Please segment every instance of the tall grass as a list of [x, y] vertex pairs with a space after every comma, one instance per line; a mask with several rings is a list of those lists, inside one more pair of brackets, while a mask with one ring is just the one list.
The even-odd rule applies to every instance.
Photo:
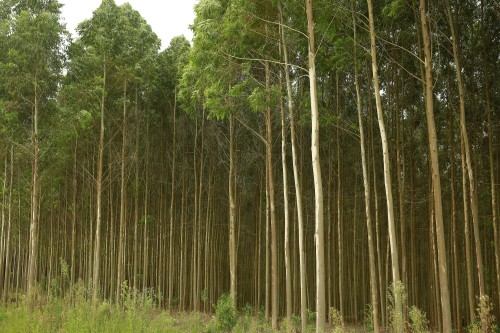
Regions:
[[24, 297], [18, 307], [0, 307], [0, 332], [12, 333], [23, 332], [43, 333], [64, 332], [160, 332], [178, 333], [191, 332], [202, 332], [206, 321], [201, 314], [197, 313], [176, 315], [175, 317], [157, 308], [158, 296], [151, 291], [143, 293], [133, 289], [124, 284], [122, 288], [122, 303], [118, 305], [105, 301], [101, 302], [97, 305], [92, 305], [90, 289], [80, 281], [68, 289], [63, 299], [52, 297], [51, 292], [47, 293], [36, 287], [29, 298]]

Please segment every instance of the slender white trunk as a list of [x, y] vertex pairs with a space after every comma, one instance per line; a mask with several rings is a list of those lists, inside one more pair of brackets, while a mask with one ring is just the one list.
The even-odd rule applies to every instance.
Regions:
[[360, 91], [357, 62], [357, 48], [356, 23], [354, 13], [353, 16], [354, 42], [354, 56], [355, 78], [357, 105], [358, 120], [360, 133], [360, 137], [361, 157], [363, 178], [365, 198], [365, 214], [367, 227], [369, 258], [370, 280], [370, 289], [371, 293], [373, 324], [375, 333], [379, 332], [379, 307], [376, 271], [372, 225], [370, 202], [371, 204], [370, 184], [368, 176], [366, 151], [365, 148], [365, 136], [362, 118], [362, 111]]
[[326, 316], [325, 301], [325, 280], [324, 247], [323, 194], [319, 148], [319, 118], [317, 96], [316, 69], [315, 68], [315, 49], [314, 26], [313, 11], [312, 0], [306, 0], [306, 8], [308, 32], [308, 59], [311, 106], [311, 149], [313, 170], [315, 194], [315, 236], [316, 258], [316, 310], [317, 314], [316, 323], [316, 333], [323, 333], [325, 329], [325, 320]]
[[[378, 75], [378, 67], [376, 51], [375, 31], [374, 26], [373, 11], [372, 0], [367, 0], [368, 4], [369, 21], [370, 29], [371, 52], [372, 62], [372, 70], [378, 120], [382, 143], [384, 170], [384, 177], [386, 194], [389, 236], [392, 264], [392, 273], [393, 283], [400, 282], [399, 257], [397, 245], [394, 217], [394, 208], [392, 190], [392, 182], [391, 178], [388, 142], [383, 115]], [[395, 308], [400, 317], [402, 314], [402, 305], [400, 297], [396, 294], [395, 301]]]

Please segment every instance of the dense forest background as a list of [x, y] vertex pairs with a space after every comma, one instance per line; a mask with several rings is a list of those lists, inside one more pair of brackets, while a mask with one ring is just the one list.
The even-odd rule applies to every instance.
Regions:
[[[117, 6], [113, 0], [103, 0], [90, 19], [80, 23], [73, 41], [63, 25], [58, 1], [3, 0], [0, 4], [0, 199], [1, 206], [0, 283], [4, 303], [30, 292], [36, 287], [62, 295], [79, 280], [92, 287], [92, 298], [119, 301], [123, 283], [140, 290], [153, 289], [159, 307], [183, 311], [209, 311], [222, 293], [230, 292], [237, 307], [248, 305], [260, 311], [278, 327], [278, 319], [317, 310], [318, 333], [326, 321], [325, 309], [336, 308], [347, 323], [359, 323], [366, 311], [373, 313], [376, 330], [389, 325], [389, 308], [394, 307], [406, 318], [408, 306], [415, 305], [427, 313], [431, 326], [444, 333], [471, 323], [480, 302], [488, 296], [493, 314], [500, 318], [500, 249], [498, 196], [500, 172], [500, 4], [495, 0], [455, 0], [327, 1], [201, 0], [195, 7], [194, 40], [176, 37], [165, 50], [160, 51], [160, 41], [143, 18], [128, 4]], [[389, 289], [395, 280], [406, 292], [391, 294]]]

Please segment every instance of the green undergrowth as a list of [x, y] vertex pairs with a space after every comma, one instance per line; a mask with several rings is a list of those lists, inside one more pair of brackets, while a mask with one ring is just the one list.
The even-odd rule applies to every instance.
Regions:
[[[218, 333], [229, 332], [233, 333], [254, 332], [270, 333], [275, 332], [268, 321], [260, 311], [257, 315], [253, 307], [246, 306], [238, 311], [234, 308], [231, 297], [226, 294], [222, 295], [217, 303], [213, 307], [214, 313], [210, 314], [195, 312], [183, 313], [179, 312], [171, 313], [160, 309], [158, 305], [161, 298], [150, 291], [143, 293], [133, 289], [124, 284], [122, 288], [120, 305], [103, 300], [94, 306], [92, 299], [91, 287], [79, 282], [67, 289], [63, 298], [54, 296], [56, 293], [36, 287], [29, 298], [22, 296], [19, 300], [19, 305], [11, 304], [0, 306], [0, 332], [4, 333], [87, 332], [105, 333], [110, 332], [130, 333], [151, 332], [184, 333]], [[288, 332], [297, 332], [300, 322], [295, 321], [288, 324]]]
[[141, 293], [133, 290], [123, 285], [121, 297], [122, 301], [119, 306], [106, 301], [101, 302], [96, 305], [92, 303], [89, 290], [83, 283], [77, 283], [69, 289], [64, 298], [51, 297], [50, 293], [43, 292], [39, 289], [35, 289], [30, 298], [23, 297], [18, 306], [0, 307], [0, 332], [41, 332], [137, 332], [203, 332], [207, 316], [197, 313], [172, 315], [157, 308], [155, 297], [152, 292]]

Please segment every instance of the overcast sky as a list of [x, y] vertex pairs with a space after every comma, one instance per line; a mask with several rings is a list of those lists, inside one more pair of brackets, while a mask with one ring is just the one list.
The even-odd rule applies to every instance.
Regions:
[[[119, 0], [115, 0], [118, 6], [128, 1], [134, 9], [138, 11], [147, 22], [151, 25], [152, 29], [162, 41], [162, 50], [169, 45], [171, 38], [178, 35], [184, 35], [188, 40], [192, 40], [192, 33], [188, 28], [194, 19], [194, 13], [193, 9], [194, 5], [199, 0], [131, 0], [127, 1]], [[86, 19], [91, 18], [93, 12], [100, 4], [102, 0], [59, 0], [63, 4], [62, 15], [69, 31], [75, 36], [75, 28], [81, 22]]]

